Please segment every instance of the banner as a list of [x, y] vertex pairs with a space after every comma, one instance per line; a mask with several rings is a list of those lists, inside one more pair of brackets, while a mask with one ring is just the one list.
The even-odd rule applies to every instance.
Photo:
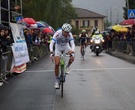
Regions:
[[25, 42], [23, 43], [13, 43], [12, 50], [15, 62], [15, 66], [18, 66], [22, 64], [26, 63], [30, 61], [29, 58], [29, 56], [26, 43]]
[[12, 48], [13, 56], [14, 56], [12, 61], [11, 72], [20, 73], [24, 72], [25, 71], [27, 67], [26, 68], [26, 63], [29, 62], [29, 56], [27, 46], [24, 35], [23, 30], [23, 26], [20, 24], [14, 23], [10, 23], [11, 31], [12, 31], [13, 39], [15, 43], [14, 42]]
[[15, 43], [23, 42], [27, 42], [25, 40], [25, 37], [23, 31], [23, 26], [21, 24], [11, 23], [10, 24], [13, 37]]
[[19, 66], [14, 66], [11, 72], [20, 73], [24, 72], [25, 71], [27, 67], [26, 68], [26, 64], [23, 64]]

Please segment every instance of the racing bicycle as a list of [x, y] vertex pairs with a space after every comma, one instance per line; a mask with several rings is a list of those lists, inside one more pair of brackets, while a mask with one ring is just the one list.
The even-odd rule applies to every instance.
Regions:
[[82, 51], [81, 52], [82, 58], [84, 61], [85, 49], [85, 45], [82, 45]]
[[84, 61], [85, 49], [85, 43], [82, 44], [82, 40], [85, 40], [87, 38], [85, 37], [81, 37], [80, 40], [80, 45], [82, 45], [81, 53], [81, 57]]
[[63, 53], [60, 55], [60, 65], [59, 69], [60, 67], [59, 72], [60, 72], [59, 75], [59, 79], [60, 83], [59, 84], [61, 92], [61, 97], [63, 97], [64, 81], [65, 83], [66, 79], [66, 66], [65, 61], [66, 61], [65, 57], [69, 57], [72, 55], [68, 55]]

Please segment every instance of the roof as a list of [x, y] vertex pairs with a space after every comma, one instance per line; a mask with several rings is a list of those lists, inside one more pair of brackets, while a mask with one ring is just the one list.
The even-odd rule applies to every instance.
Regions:
[[104, 18], [105, 16], [92, 11], [85, 9], [79, 8], [75, 8], [76, 10], [76, 12], [78, 16], [78, 18]]

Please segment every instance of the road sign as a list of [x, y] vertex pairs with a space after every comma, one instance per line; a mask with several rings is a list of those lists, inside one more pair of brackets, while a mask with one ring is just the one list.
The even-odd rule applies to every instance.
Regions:
[[23, 18], [22, 16], [16, 16], [16, 21], [17, 23], [21, 21]]
[[135, 9], [131, 9], [133, 10], [128, 10], [128, 18], [135, 18]]

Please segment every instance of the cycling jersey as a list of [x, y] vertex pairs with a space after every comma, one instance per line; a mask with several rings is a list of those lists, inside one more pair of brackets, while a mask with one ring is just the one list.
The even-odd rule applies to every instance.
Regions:
[[79, 37], [81, 45], [85, 45], [84, 44], [87, 39], [88, 35], [86, 34], [80, 34]]
[[[55, 42], [55, 49], [56, 47], [55, 54], [57, 53], [57, 55], [60, 54], [60, 51], [66, 51], [66, 54], [69, 50], [73, 50], [74, 52], [75, 46], [73, 36], [71, 32], [69, 33], [67, 37], [63, 36], [62, 31], [63, 30], [58, 30], [53, 36], [52, 40], [50, 44], [50, 51], [53, 51], [53, 46]], [[69, 45], [70, 42], [71, 48]]]

